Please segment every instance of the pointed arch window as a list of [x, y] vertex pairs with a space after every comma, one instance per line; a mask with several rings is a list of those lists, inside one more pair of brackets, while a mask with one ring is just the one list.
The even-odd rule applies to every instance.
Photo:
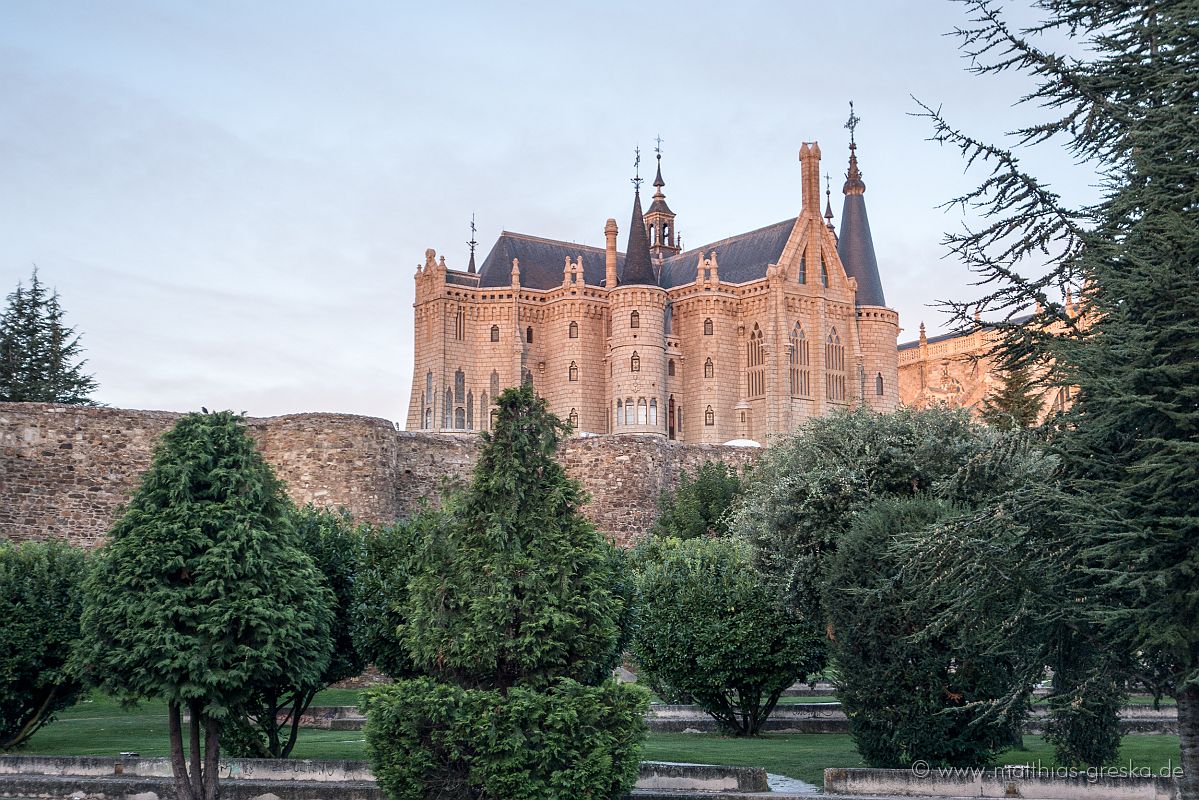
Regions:
[[570, 382], [578, 381], [579, 374], [579, 370], [576, 362], [572, 361], [570, 364], [568, 371], [568, 378]]
[[638, 398], [637, 405], [637, 423], [641, 425], [646, 425], [648, 421], [648, 417], [647, 404], [645, 398]]
[[531, 344], [533, 343], [533, 329], [530, 325], [526, 330], [526, 343]]
[[424, 414], [424, 428], [429, 430], [432, 426], [433, 414], [432, 408], [426, 408]]
[[681, 405], [676, 408], [676, 430], [679, 435], [682, 435], [683, 431], [683, 409]]
[[500, 330], [498, 325], [492, 325], [490, 329], [490, 341], [494, 343], [500, 341]]
[[499, 378], [498, 371], [494, 370], [492, 371], [490, 379], [490, 390], [492, 397], [498, 396], [500, 389]]
[[629, 327], [632, 329], [636, 329], [640, 327], [640, 319], [638, 311], [635, 310], [630, 313], [630, 320]]
[[676, 368], [675, 361], [672, 359], [668, 361], [668, 376], [673, 377], [676, 375]]
[[433, 378], [432, 373], [430, 370], [426, 375], [426, 387], [425, 392], [427, 405], [431, 407], [433, 404]]
[[714, 411], [712, 405], [707, 405], [705, 412], [705, 426], [714, 426]]
[[704, 366], [704, 375], [705, 379], [709, 379], [714, 377], [714, 365], [710, 357], [706, 359]]
[[638, 354], [635, 350], [631, 357], [630, 362], [630, 372], [639, 372], [641, 365], [640, 359]]
[[463, 308], [459, 307], [456, 312], [455, 319], [455, 339], [460, 341], [465, 339], [465, 311]]
[[658, 408], [656, 398], [651, 398], [649, 402], [649, 414], [648, 421], [651, 426], [656, 426], [658, 423]]
[[461, 368], [455, 371], [454, 386], [454, 402], [459, 403], [464, 402], [465, 392], [465, 375]]
[[451, 428], [452, 416], [453, 396], [451, 390], [445, 389], [444, 398], [442, 420], [442, 428], [447, 429]]
[[789, 337], [788, 353], [790, 377], [790, 392], [792, 397], [811, 397], [810, 374], [810, 357], [809, 344], [800, 322], [796, 321]]
[[826, 340], [825, 353], [826, 387], [826, 399], [835, 402], [844, 402], [846, 398], [845, 349], [837, 332], [834, 328], [829, 334]]
[[466, 428], [470, 430], [474, 430], [474, 400], [473, 391], [468, 391], [466, 399]]
[[822, 286], [826, 288], [829, 287], [829, 274], [823, 253], [820, 257], [821, 278]]
[[635, 424], [636, 414], [633, 398], [626, 398], [625, 403], [625, 424], [630, 425]]
[[876, 391], [876, 395], [880, 396], [884, 395], [884, 380], [881, 372], [876, 375], [875, 385]]
[[705, 318], [703, 325], [703, 335], [708, 336], [713, 335], [714, 326], [711, 318]]
[[577, 339], [579, 335], [579, 327], [576, 321], [570, 321], [568, 328], [568, 338], [573, 339]]
[[763, 333], [760, 328], [759, 324], [755, 323], [747, 344], [747, 353], [746, 364], [748, 369], [747, 376], [747, 397], [761, 397], [765, 395], [765, 356], [763, 344]]
[[480, 398], [479, 405], [479, 410], [480, 426], [489, 427], [490, 417], [489, 412], [488, 395], [487, 393], [483, 393]]
[[568, 419], [572, 429], [577, 429], [579, 425], [579, 416], [576, 409], [572, 408], [570, 411]]
[[465, 408], [460, 406], [455, 410], [455, 428], [459, 430], [465, 429], [466, 423]]
[[619, 425], [623, 424], [623, 420], [622, 415], [624, 406], [622, 400], [618, 399], [616, 401], [616, 405], [615, 424], [619, 426]]
[[806, 284], [806, 255], [801, 255], [798, 272], [798, 284]]

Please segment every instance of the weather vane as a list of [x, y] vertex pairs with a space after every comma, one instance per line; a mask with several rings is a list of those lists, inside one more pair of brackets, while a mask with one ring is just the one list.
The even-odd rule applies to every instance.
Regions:
[[639, 144], [635, 149], [635, 177], [631, 180], [634, 184], [635, 188], [639, 190], [639, 186], [643, 179], [640, 178], [639, 171], [641, 158]]
[[850, 107], [850, 115], [844, 127], [850, 131], [851, 137], [851, 147], [857, 146], [856, 145], [854, 137], [855, 130], [861, 119], [854, 113], [854, 105], [852, 99], [849, 103]]
[[468, 243], [470, 250], [472, 258], [475, 253], [477, 242], [475, 237], [477, 232], [475, 221], [475, 215], [473, 212], [470, 225], [471, 239]]
[[656, 155], [659, 161], [661, 157], [661, 145], [663, 140], [659, 134], [655, 140], [656, 143], [655, 150]]

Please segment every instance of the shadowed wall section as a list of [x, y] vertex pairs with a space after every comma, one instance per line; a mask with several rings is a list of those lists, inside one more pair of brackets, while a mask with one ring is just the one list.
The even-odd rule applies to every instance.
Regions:
[[[36, 404], [0, 404], [0, 537], [12, 540], [63, 538], [88, 547], [98, 545], [151, 459], [156, 440], [181, 415], [165, 412]], [[346, 507], [359, 521], [388, 522], [405, 517], [424, 500], [434, 500], [445, 482], [467, 479], [481, 444], [476, 436], [397, 431], [390, 422], [378, 418], [320, 413], [247, 420], [251, 433], [297, 503]], [[680, 469], [692, 470], [705, 460], [719, 460], [742, 469], [760, 450], [670, 442], [659, 436], [604, 437], [568, 440], [559, 455], [570, 474], [581, 482], [592, 498], [584, 510], [601, 531], [625, 547], [631, 545], [655, 519], [658, 493], [676, 484]]]

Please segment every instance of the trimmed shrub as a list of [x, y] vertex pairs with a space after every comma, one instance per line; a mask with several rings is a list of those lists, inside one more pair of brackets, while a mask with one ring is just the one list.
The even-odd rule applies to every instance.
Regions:
[[748, 547], [731, 541], [705, 538], [660, 543], [638, 578], [637, 626], [632, 650], [649, 685], [660, 685], [693, 698], [726, 732], [736, 735], [757, 735], [786, 687], [823, 667], [824, 649], [819, 625], [788, 610], [753, 567]]
[[20, 748], [40, 727], [53, 719], [55, 713], [75, 704], [83, 686], [66, 671], [66, 663], [80, 636], [79, 621], [82, 609], [82, 582], [86, 574], [87, 562], [83, 550], [61, 542], [30, 542], [18, 545], [0, 540], [0, 649], [0, 751]]

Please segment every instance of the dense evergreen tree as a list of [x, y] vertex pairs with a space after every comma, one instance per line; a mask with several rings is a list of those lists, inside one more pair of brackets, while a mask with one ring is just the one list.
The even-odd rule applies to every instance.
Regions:
[[1027, 366], [1019, 365], [1000, 371], [1003, 381], [1002, 385], [986, 396], [981, 405], [980, 416], [987, 422], [1002, 429], [1022, 428], [1027, 429], [1037, 425], [1043, 405], [1044, 388], [1039, 386], [1030, 374], [1031, 370]]
[[[81, 645], [73, 660], [75, 671], [109, 693], [128, 700], [151, 697], [167, 701], [172, 769], [179, 800], [215, 800], [219, 793], [220, 741], [223, 721], [251, 702], [263, 688], [283, 684], [306, 686], [316, 682], [329, 664], [333, 598], [321, 574], [304, 551], [288, 516], [293, 506], [236, 414], [186, 414], [162, 437], [149, 468], [102, 549], [86, 582]], [[181, 716], [185, 710], [191, 718], [185, 733]]]
[[19, 283], [15, 291], [8, 296], [6, 309], [0, 319], [0, 402], [46, 402], [91, 405], [90, 395], [96, 388], [96, 382], [82, 371], [86, 362], [78, 359], [82, 351], [75, 329], [65, 325], [64, 314], [56, 291], [48, 291], [34, 268], [28, 289]]
[[611, 671], [619, 659], [621, 605], [610, 547], [579, 511], [585, 499], [577, 482], [570, 480], [553, 456], [566, 428], [527, 384], [500, 394], [493, 433], [483, 435], [485, 444], [468, 488], [451, 505], [421, 552], [413, 559], [402, 637], [420, 676], [375, 690], [367, 697], [367, 746], [378, 781], [391, 797], [409, 799], [452, 797], [468, 800], [545, 800], [564, 797], [617, 798], [636, 781], [646, 705], [643, 690], [613, 682]]
[[[1062, 383], [1079, 389], [1054, 445], [1060, 455], [1064, 496], [1070, 500], [1085, 564], [1096, 584], [1089, 596], [1105, 600], [1091, 618], [1104, 625], [1107, 647], [1117, 656], [1134, 653], [1154, 664], [1178, 702], [1186, 800], [1199, 797], [1199, 548], [1199, 470], [1199, 271], [1199, 174], [1194, 165], [1199, 146], [1199, 40], [1195, 0], [1112, 2], [1105, 0], [1042, 0], [1045, 23], [1029, 31], [1012, 30], [992, 1], [969, 2], [974, 20], [959, 33], [976, 72], [1023, 71], [1037, 82], [1025, 99], [1055, 111], [1054, 117], [1015, 132], [1027, 144], [1061, 140], [1074, 158], [1102, 176], [1103, 197], [1094, 207], [1073, 210], [1023, 166], [1013, 152], [969, 136], [929, 109], [938, 140], [958, 146], [973, 163], [987, 163], [992, 169], [979, 188], [959, 200], [987, 214], [985, 226], [951, 238], [951, 245], [993, 290], [981, 300], [983, 311], [1009, 319], [1040, 303], [1030, 324], [1010, 326], [1000, 354], [1012, 366], [1051, 358]], [[1081, 317], [1068, 315], [1056, 295], [1070, 285], [1083, 285]], [[1081, 55], [1067, 56], [1037, 47], [1043, 32], [1067, 38]], [[1046, 270], [1044, 253], [1059, 256]], [[964, 325], [969, 311], [957, 308]]]
[[728, 512], [741, 493], [741, 480], [735, 471], [722, 462], [706, 461], [692, 474], [682, 471], [677, 489], [663, 492], [659, 500], [659, 516], [651, 529], [651, 535], [686, 539], [704, 536], [724, 536], [728, 534]]
[[28, 542], [19, 545], [0, 540], [0, 651], [0, 752], [19, 748], [43, 725], [53, 719], [55, 713], [75, 703], [82, 689], [80, 682], [66, 670], [66, 663], [80, 636], [79, 618], [82, 606], [81, 578], [86, 575], [87, 563], [83, 550], [61, 542]]

